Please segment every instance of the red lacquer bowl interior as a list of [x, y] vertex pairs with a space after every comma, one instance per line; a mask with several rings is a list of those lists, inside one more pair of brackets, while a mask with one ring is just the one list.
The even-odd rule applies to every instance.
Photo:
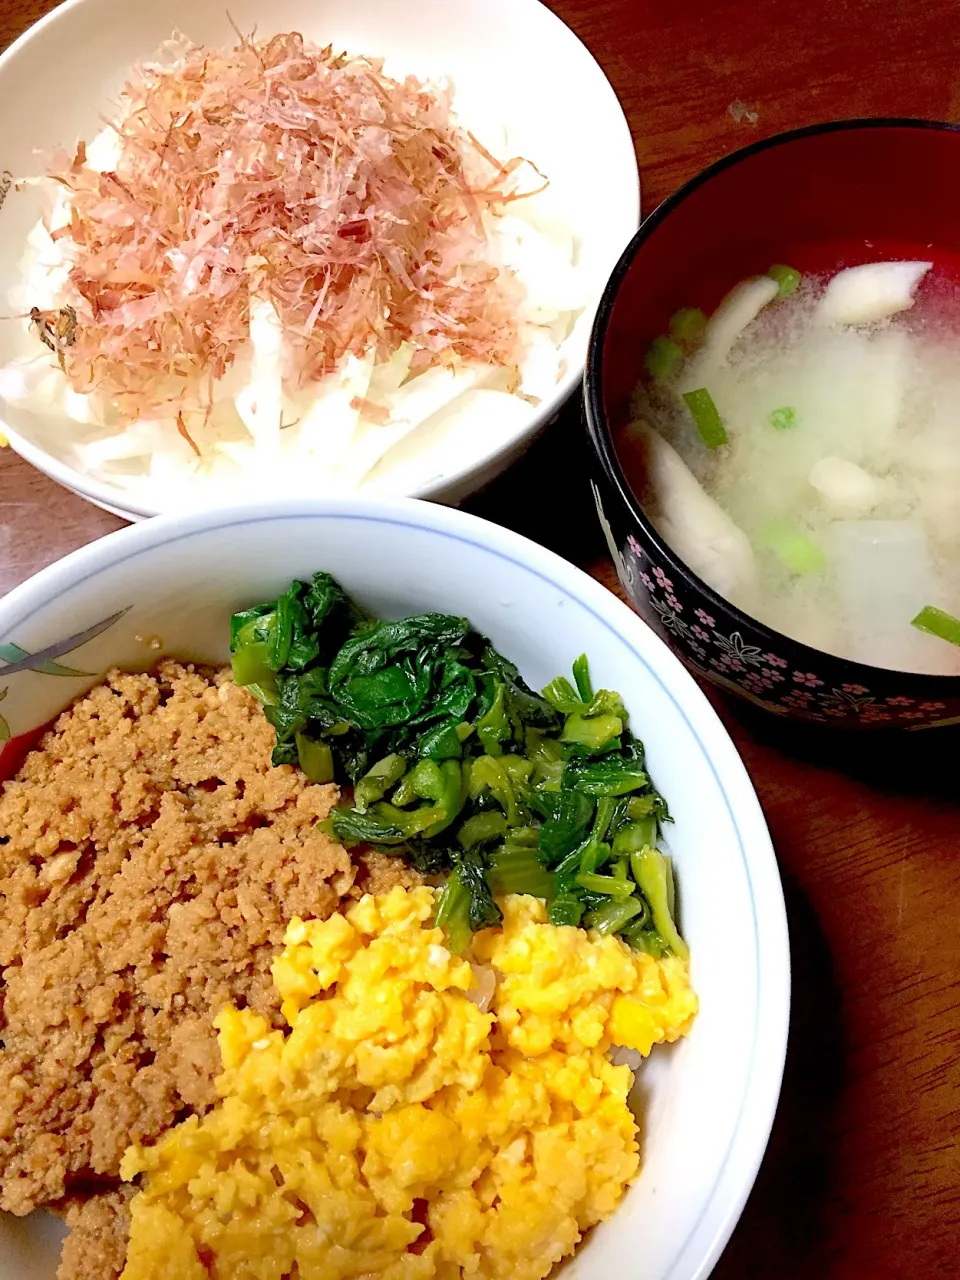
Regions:
[[606, 332], [601, 389], [608, 422], [615, 427], [625, 421], [630, 398], [641, 372], [646, 344], [665, 329], [672, 313], [682, 306], [697, 306], [709, 313], [728, 289], [747, 275], [764, 272], [773, 263], [787, 263], [802, 271], [826, 272], [868, 261], [923, 258], [934, 260], [941, 280], [945, 274], [960, 282], [960, 130], [921, 122], [861, 122], [803, 131], [741, 152], [709, 170], [660, 207], [641, 229], [641, 241], [619, 287]]

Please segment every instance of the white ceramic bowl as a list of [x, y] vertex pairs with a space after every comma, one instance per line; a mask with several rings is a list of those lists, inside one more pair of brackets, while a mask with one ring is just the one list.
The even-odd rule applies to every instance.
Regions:
[[[612, 594], [555, 555], [499, 527], [448, 508], [410, 501], [351, 501], [238, 507], [153, 520], [108, 536], [48, 568], [0, 601], [0, 642], [92, 674], [74, 678], [0, 668], [0, 707], [14, 736], [53, 716], [112, 664], [144, 668], [157, 658], [143, 640], [159, 636], [165, 652], [226, 660], [230, 612], [278, 593], [292, 578], [327, 568], [368, 608], [389, 618], [427, 609], [467, 614], [538, 688], [586, 651], [596, 683], [622, 691], [635, 730], [646, 744], [651, 772], [676, 818], [668, 839], [678, 870], [681, 913], [702, 1008], [688, 1041], [655, 1052], [639, 1074], [637, 1092], [643, 1115], [643, 1172], [612, 1221], [593, 1233], [565, 1275], [586, 1280], [615, 1275], [626, 1280], [704, 1280], [721, 1252], [746, 1200], [767, 1142], [780, 1088], [788, 1025], [789, 963], [786, 921], [777, 867], [761, 811], [738, 754], [701, 691], [659, 639]], [[0, 1280], [50, 1280], [54, 1273], [56, 1228], [40, 1215], [19, 1221], [0, 1216]]]
[[[452, 78], [460, 117], [482, 134], [481, 121], [508, 125], [510, 150], [531, 158], [550, 179], [549, 210], [573, 230], [588, 304], [562, 349], [566, 370], [553, 395], [531, 409], [526, 419], [506, 430], [493, 421], [462, 454], [397, 477], [398, 493], [457, 503], [508, 467], [581, 382], [594, 309], [620, 252], [639, 222], [639, 179], [630, 132], [615, 94], [593, 57], [567, 27], [537, 0], [230, 0], [148, 0], [67, 0], [0, 56], [0, 170], [19, 177], [36, 173], [43, 161], [37, 155], [99, 133], [112, 100], [134, 64], [150, 57], [176, 28], [203, 45], [226, 46], [236, 39], [231, 23], [264, 36], [293, 29], [314, 40], [393, 60], [395, 68], [431, 79]], [[21, 410], [0, 407], [6, 420], [0, 423], [17, 452], [58, 482], [99, 505], [132, 519], [159, 514], [159, 503], [83, 473], [71, 461], [65, 435], [41, 426]], [[35, 189], [10, 190], [0, 212], [0, 298], [18, 279], [25, 238], [42, 211]], [[18, 324], [0, 327], [0, 364], [37, 346]]]

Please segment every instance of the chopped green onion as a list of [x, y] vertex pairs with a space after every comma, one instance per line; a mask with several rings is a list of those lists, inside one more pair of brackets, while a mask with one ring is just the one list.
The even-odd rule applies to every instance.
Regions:
[[334, 762], [331, 748], [326, 742], [316, 741], [297, 731], [295, 735], [299, 766], [310, 781], [318, 784], [331, 783], [334, 779]]
[[657, 381], [668, 381], [677, 375], [682, 367], [684, 359], [683, 352], [678, 344], [668, 337], [661, 335], [651, 342], [646, 353], [645, 362], [647, 370], [651, 377]]
[[801, 575], [808, 575], [822, 571], [826, 563], [826, 557], [820, 548], [804, 535], [799, 533], [784, 521], [770, 521], [761, 532], [761, 540], [764, 546], [775, 554], [791, 572]]
[[783, 264], [772, 264], [766, 274], [778, 283], [778, 298], [785, 298], [796, 291], [802, 279], [802, 274], [794, 268]]
[[773, 410], [769, 416], [769, 420], [770, 424], [774, 429], [781, 430], [793, 428], [796, 424], [797, 420], [797, 414], [795, 409], [791, 406], [784, 406]]
[[702, 337], [707, 324], [707, 318], [703, 311], [697, 308], [682, 308], [671, 317], [669, 328], [669, 336], [682, 346], [694, 346], [698, 344]]
[[727, 444], [728, 437], [718, 410], [712, 397], [706, 387], [683, 393], [683, 398], [693, 418], [698, 431], [705, 445], [711, 449]]
[[637, 897], [610, 902], [589, 913], [584, 920], [584, 925], [604, 935], [618, 932], [643, 910], [643, 905]]
[[925, 606], [911, 622], [912, 626], [921, 631], [947, 641], [952, 644], [960, 646], [960, 619], [934, 606]]

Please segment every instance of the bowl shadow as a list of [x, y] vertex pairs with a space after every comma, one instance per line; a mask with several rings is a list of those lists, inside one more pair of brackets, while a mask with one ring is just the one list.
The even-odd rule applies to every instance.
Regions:
[[785, 875], [783, 879], [793, 958], [792, 1010], [785, 1071], [779, 1106], [764, 1161], [741, 1218], [713, 1274], [713, 1280], [743, 1280], [747, 1277], [805, 1278], [825, 1275], [829, 1235], [826, 1225], [835, 1197], [832, 1175], [841, 1138], [835, 1117], [846, 1080], [842, 997], [827, 939], [812, 905], [797, 883]]
[[546, 428], [519, 461], [497, 480], [463, 504], [463, 510], [505, 526], [584, 568], [603, 557], [609, 559], [589, 483], [593, 465], [589, 442], [582, 424], [582, 399], [579, 393], [570, 398], [555, 421]]
[[745, 731], [755, 744], [816, 768], [831, 770], [875, 790], [880, 786], [884, 795], [927, 799], [955, 806], [957, 792], [956, 761], [960, 748], [960, 725], [939, 727], [935, 730], [874, 729], [867, 733], [853, 733], [833, 726], [782, 720], [759, 708], [721, 693], [700, 682], [735, 739]]

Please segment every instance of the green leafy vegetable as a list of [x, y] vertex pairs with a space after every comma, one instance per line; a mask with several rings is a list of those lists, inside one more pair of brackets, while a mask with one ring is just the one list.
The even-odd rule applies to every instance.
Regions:
[[250, 688], [276, 732], [274, 763], [298, 765], [314, 782], [336, 781], [354, 792], [325, 819], [324, 829], [347, 846], [371, 845], [401, 856], [424, 874], [446, 877], [437, 902], [437, 918], [455, 950], [462, 951], [475, 930], [500, 923], [496, 896], [515, 893], [544, 898], [552, 923], [614, 933], [650, 955], [686, 954], [673, 917], [673, 868], [655, 846], [670, 813], [647, 773], [642, 744], [633, 736], [620, 694], [593, 687], [585, 655], [573, 663], [572, 678], [557, 677], [539, 694], [525, 684], [517, 669], [463, 618], [433, 613], [384, 623], [365, 617], [328, 574], [319, 573], [308, 583], [296, 581], [277, 600], [242, 611], [230, 623], [235, 681]]
[[955, 645], [960, 645], [960, 619], [934, 606], [925, 606], [911, 623], [914, 628], [947, 641]]
[[576, 926], [580, 924], [585, 910], [584, 903], [581, 897], [574, 893], [561, 890], [550, 903], [548, 910], [548, 918], [551, 923], [558, 926]]
[[795, 292], [802, 280], [802, 274], [794, 268], [784, 264], [772, 264], [766, 274], [778, 284], [778, 297], [782, 299]]
[[703, 442], [709, 448], [721, 447], [728, 442], [727, 434], [718, 410], [709, 391], [705, 387], [683, 393], [683, 398], [691, 414]]

